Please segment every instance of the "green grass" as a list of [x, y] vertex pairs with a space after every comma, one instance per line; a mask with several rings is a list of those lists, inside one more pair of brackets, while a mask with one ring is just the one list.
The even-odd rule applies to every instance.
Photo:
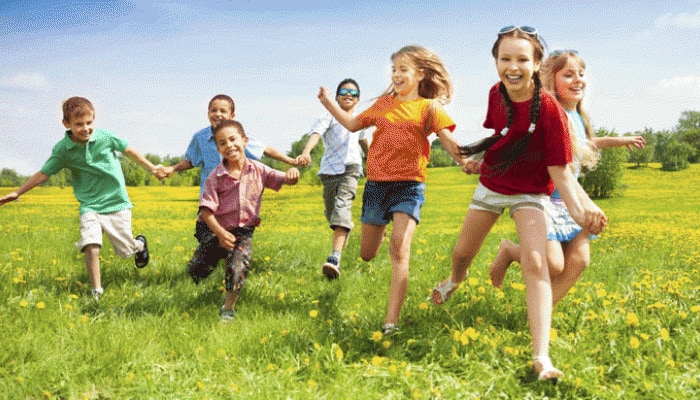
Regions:
[[[84, 260], [73, 245], [79, 238], [77, 206], [70, 189], [38, 188], [0, 210], [0, 399], [300, 399], [507, 398], [686, 399], [699, 397], [700, 302], [698, 292], [700, 225], [700, 166], [671, 174], [652, 167], [626, 170], [624, 196], [598, 202], [610, 218], [610, 226], [592, 245], [592, 264], [573, 291], [554, 310], [551, 356], [567, 375], [555, 385], [536, 381], [529, 366], [530, 346], [520, 269], [510, 268], [502, 291], [489, 286], [487, 268], [502, 238], [515, 238], [513, 221], [503, 216], [489, 235], [472, 268], [470, 280], [442, 307], [434, 307], [425, 299], [436, 282], [449, 274], [450, 256], [477, 179], [452, 168], [430, 170], [423, 219], [413, 240], [409, 292], [401, 314], [402, 333], [385, 339], [378, 332], [385, 313], [391, 267], [386, 244], [376, 259], [367, 263], [358, 261], [359, 231], [353, 232], [342, 262], [343, 276], [329, 283], [319, 269], [330, 248], [331, 234], [323, 217], [321, 187], [300, 185], [265, 194], [261, 227], [255, 232], [252, 270], [240, 299], [235, 322], [221, 324], [217, 312], [222, 299], [222, 268], [198, 286], [184, 274], [184, 267], [196, 243], [193, 235], [197, 188], [128, 188], [134, 204], [134, 233], [148, 235], [152, 263], [143, 270], [134, 269], [133, 260], [116, 257], [107, 241], [101, 253], [104, 294], [98, 305], [89, 300]], [[354, 210], [359, 229], [360, 192]]]

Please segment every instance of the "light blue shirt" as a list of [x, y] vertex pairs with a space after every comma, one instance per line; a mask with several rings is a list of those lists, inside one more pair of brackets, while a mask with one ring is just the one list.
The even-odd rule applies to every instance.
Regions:
[[[571, 111], [565, 110], [570, 122], [573, 129], [574, 136], [578, 142], [578, 148], [583, 148], [587, 145], [587, 140], [585, 130], [585, 125], [582, 116], [575, 110]], [[578, 158], [574, 156], [574, 178], [578, 178], [580, 171], [580, 163]], [[559, 191], [555, 188], [550, 198], [561, 199]]]
[[323, 140], [325, 150], [320, 165], [319, 174], [338, 175], [345, 173], [345, 166], [355, 164], [362, 165], [362, 151], [358, 141], [365, 137], [365, 129], [355, 133], [349, 131], [344, 127], [329, 113], [325, 113], [314, 121], [310, 130], [310, 134], [320, 134]]
[[[194, 134], [185, 154], [184, 158], [189, 161], [194, 166], [201, 166], [200, 177], [200, 198], [203, 193], [206, 179], [210, 174], [221, 162], [221, 158], [220, 154], [217, 150], [215, 141], [213, 135], [212, 127], [208, 126]], [[263, 155], [266, 146], [263, 143], [252, 138], [248, 137], [248, 142], [245, 149], [245, 157], [255, 160], [259, 160]]]

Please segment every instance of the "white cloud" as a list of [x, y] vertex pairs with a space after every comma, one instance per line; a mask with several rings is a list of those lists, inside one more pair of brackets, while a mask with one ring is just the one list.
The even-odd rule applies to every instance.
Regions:
[[19, 73], [12, 76], [4, 77], [0, 80], [0, 86], [4, 88], [11, 89], [34, 90], [43, 90], [49, 88], [48, 80], [42, 74], [36, 73], [33, 74]]
[[688, 13], [666, 14], [659, 17], [654, 22], [656, 31], [660, 31], [672, 28], [686, 29], [689, 30], [700, 29], [700, 9], [696, 13], [692, 14]]

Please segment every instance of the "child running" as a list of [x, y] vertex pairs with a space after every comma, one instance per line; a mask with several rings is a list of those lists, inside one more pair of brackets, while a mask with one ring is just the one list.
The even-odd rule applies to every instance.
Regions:
[[225, 120], [216, 125], [214, 132], [216, 146], [223, 159], [206, 180], [203, 194], [200, 199], [200, 214], [198, 220], [205, 225], [197, 234], [201, 234], [200, 243], [188, 265], [187, 271], [195, 282], [210, 275], [220, 259], [226, 259], [225, 285], [226, 291], [224, 303], [220, 310], [219, 315], [223, 321], [232, 321], [235, 314], [234, 307], [248, 273], [252, 247], [252, 236], [256, 226], [260, 225], [260, 209], [262, 197], [265, 187], [278, 191], [283, 184], [292, 185], [296, 183], [299, 177], [299, 171], [295, 168], [291, 168], [285, 172], [277, 171], [257, 161], [245, 158], [245, 148], [247, 137], [241, 124], [234, 120]]
[[129, 199], [120, 162], [116, 152], [121, 152], [133, 159], [155, 175], [158, 168], [127, 144], [126, 140], [118, 138], [110, 131], [94, 128], [95, 109], [88, 99], [80, 97], [71, 97], [63, 102], [63, 124], [66, 129], [64, 137], [53, 147], [52, 154], [41, 169], [31, 177], [17, 190], [0, 198], [0, 205], [17, 199], [23, 194], [41, 184], [65, 168], [71, 171], [73, 191], [79, 203], [81, 239], [76, 244], [77, 248], [85, 254], [85, 261], [91, 288], [91, 296], [97, 301], [103, 293], [101, 279], [99, 253], [102, 243], [103, 232], [107, 235], [117, 255], [126, 258], [133, 255], [136, 267], [143, 268], [149, 263], [149, 255], [147, 241], [144, 235], [133, 237], [131, 210], [133, 206]]
[[391, 335], [399, 331], [399, 314], [407, 292], [411, 242], [417, 225], [420, 221], [420, 211], [424, 201], [425, 184], [430, 153], [430, 143], [427, 139], [434, 131], [449, 154], [459, 163], [463, 164], [458, 145], [452, 134], [456, 125], [435, 98], [447, 103], [452, 97], [452, 87], [450, 78], [440, 58], [429, 49], [418, 46], [406, 46], [391, 56], [392, 66], [391, 86], [369, 108], [357, 116], [351, 116], [330, 99], [328, 89], [321, 88], [318, 97], [334, 118], [351, 132], [372, 126], [376, 127], [367, 157], [367, 181], [363, 194], [361, 245], [361, 258], [367, 262], [377, 255], [384, 237], [387, 223], [393, 221], [389, 252], [392, 266], [392, 275], [386, 317], [382, 328], [385, 335]]
[[[574, 219], [594, 233], [599, 233], [606, 223], [605, 215], [594, 204], [580, 200], [576, 182], [567, 165], [572, 159], [566, 115], [553, 97], [542, 90], [538, 75], [544, 50], [535, 28], [524, 26], [509, 26], [500, 30], [492, 49], [500, 81], [491, 88], [484, 127], [496, 131], [484, 155], [479, 183], [467, 212], [460, 235], [453, 252], [451, 277], [439, 283], [433, 291], [432, 299], [435, 304], [443, 304], [465, 279], [469, 268], [489, 231], [507, 207], [515, 222], [521, 249], [521, 264], [526, 286], [527, 315], [532, 339], [534, 369], [539, 379], [556, 379], [564, 374], [552, 365], [549, 355], [549, 342], [552, 308], [552, 294], [545, 254], [547, 230], [544, 209], [547, 197], [557, 185]], [[479, 150], [465, 145], [462, 152], [467, 155]]]
[[[325, 209], [325, 215], [333, 232], [332, 251], [322, 268], [322, 272], [330, 280], [338, 278], [340, 274], [340, 261], [342, 252], [347, 243], [350, 231], [355, 227], [352, 218], [351, 208], [355, 197], [359, 179], [362, 174], [362, 156], [368, 152], [368, 141], [364, 136], [364, 130], [358, 134], [348, 131], [328, 112], [314, 120], [311, 127], [309, 137], [304, 149], [297, 159], [298, 166], [307, 166], [311, 160], [311, 152], [322, 137], [324, 146], [324, 152], [320, 165], [319, 175], [324, 187], [323, 194]], [[348, 78], [340, 82], [337, 88], [335, 100], [343, 111], [354, 115], [355, 107], [359, 103], [360, 93], [359, 86], [355, 80]]]
[[[543, 62], [540, 75], [544, 89], [555, 96], [564, 109], [570, 122], [572, 146], [578, 155], [574, 159], [574, 177], [577, 178], [581, 165], [593, 170], [598, 160], [596, 149], [601, 149], [613, 147], [643, 148], [646, 143], [644, 138], [640, 136], [612, 137], [597, 137], [592, 135], [592, 128], [588, 116], [583, 107], [586, 86], [585, 63], [576, 50], [555, 50]], [[590, 262], [590, 233], [573, 220], [561, 198], [559, 191], [555, 189], [550, 197], [547, 210], [549, 220], [547, 250], [546, 250], [552, 289], [553, 304], [558, 303], [574, 285]], [[513, 261], [520, 261], [520, 246], [508, 240], [504, 240], [499, 247], [499, 251], [490, 268], [491, 279], [494, 286], [500, 287], [508, 267]]]

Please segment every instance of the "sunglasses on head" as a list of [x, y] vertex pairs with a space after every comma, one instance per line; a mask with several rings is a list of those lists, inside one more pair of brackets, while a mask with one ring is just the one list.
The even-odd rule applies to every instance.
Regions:
[[512, 26], [507, 26], [501, 29], [498, 34], [500, 36], [517, 30], [521, 32], [530, 36], [537, 37], [538, 35], [537, 29], [533, 27], [529, 26], [520, 26], [510, 25]]
[[356, 89], [346, 88], [342, 88], [337, 91], [337, 96], [344, 96], [349, 94], [352, 97], [358, 97], [360, 92]]
[[570, 53], [576, 55], [578, 55], [579, 54], [577, 50], [569, 49], [564, 49], [562, 50], [555, 50], [550, 53], [550, 57], [551, 56], [555, 57], [566, 53]]

